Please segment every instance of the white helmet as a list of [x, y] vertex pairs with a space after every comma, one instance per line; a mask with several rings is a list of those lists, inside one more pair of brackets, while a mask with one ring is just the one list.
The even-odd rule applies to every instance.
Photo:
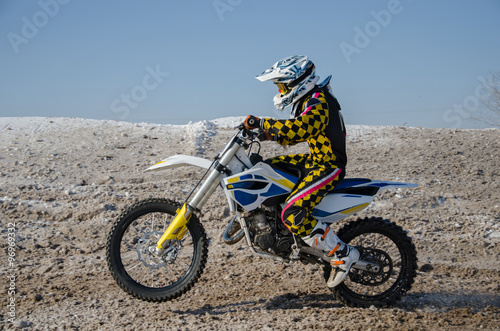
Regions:
[[270, 80], [278, 86], [279, 92], [274, 98], [274, 105], [280, 112], [297, 101], [308, 92], [312, 90], [319, 79], [319, 77], [315, 75], [315, 67], [312, 61], [308, 60], [307, 56], [297, 55], [282, 59], [256, 77], [259, 81], [266, 81]]

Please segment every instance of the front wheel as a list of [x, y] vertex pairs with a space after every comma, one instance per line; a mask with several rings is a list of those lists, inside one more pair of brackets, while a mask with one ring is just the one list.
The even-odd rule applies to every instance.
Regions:
[[206, 232], [194, 214], [187, 224], [188, 231], [181, 240], [170, 240], [164, 243], [164, 252], [160, 257], [153, 252], [157, 242], [173, 220], [179, 207], [177, 203], [163, 199], [149, 199], [135, 204], [124, 212], [114, 225], [108, 237], [107, 244], [107, 263], [112, 275], [120, 287], [132, 296], [145, 301], [160, 302], [170, 300], [178, 297], [190, 289], [200, 277], [206, 263], [208, 251]]
[[[341, 240], [357, 248], [360, 252], [360, 259], [380, 266], [376, 271], [367, 271], [351, 268], [348, 276], [343, 283], [332, 289], [336, 298], [348, 306], [359, 307], [389, 307], [397, 303], [410, 289], [416, 276], [417, 262], [417, 256], [414, 244], [401, 227], [387, 220], [373, 217], [356, 220], [349, 223], [339, 230], [338, 235]], [[324, 269], [324, 276], [327, 281], [332, 269], [330, 265], [326, 265]]]

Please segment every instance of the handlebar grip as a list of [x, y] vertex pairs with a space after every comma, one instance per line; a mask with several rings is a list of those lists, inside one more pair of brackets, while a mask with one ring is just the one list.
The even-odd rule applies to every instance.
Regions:
[[256, 119], [254, 117], [250, 117], [247, 122], [249, 125], [250, 126], [255, 126], [257, 123]]

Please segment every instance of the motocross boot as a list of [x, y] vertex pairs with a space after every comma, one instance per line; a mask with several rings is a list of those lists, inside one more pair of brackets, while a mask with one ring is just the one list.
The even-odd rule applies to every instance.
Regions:
[[348, 274], [352, 265], [359, 260], [359, 251], [355, 248], [341, 241], [338, 237], [328, 225], [318, 221], [310, 235], [302, 238], [305, 243], [314, 248], [322, 249], [331, 259], [332, 269], [327, 284], [328, 287], [333, 288], [343, 282]]
[[343, 247], [338, 249], [334, 254], [331, 261], [332, 269], [327, 284], [328, 288], [333, 288], [337, 286], [344, 281], [349, 272], [351, 266], [359, 260], [360, 253], [356, 248], [347, 244], [343, 243]]

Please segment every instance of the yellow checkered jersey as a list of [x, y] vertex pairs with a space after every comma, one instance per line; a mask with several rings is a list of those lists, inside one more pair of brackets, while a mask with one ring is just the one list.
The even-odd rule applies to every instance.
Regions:
[[307, 163], [307, 168], [317, 165], [329, 165], [333, 167], [345, 168], [347, 161], [345, 143], [345, 138], [346, 134], [343, 119], [337, 102], [331, 94], [322, 90], [314, 91], [304, 98], [303, 102], [296, 103], [301, 109], [295, 109], [296, 118], [285, 120], [278, 120], [270, 118], [264, 118], [262, 121], [263, 128], [268, 131], [271, 137], [282, 145], [293, 145], [298, 143], [307, 141], [310, 149], [309, 159]]

